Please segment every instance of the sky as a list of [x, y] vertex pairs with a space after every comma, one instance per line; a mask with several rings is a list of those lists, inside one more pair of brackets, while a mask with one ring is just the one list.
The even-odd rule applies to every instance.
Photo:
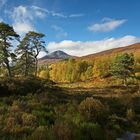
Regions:
[[[140, 0], [0, 0], [0, 22], [5, 22], [13, 26], [14, 30], [23, 37], [28, 31], [33, 31], [40, 32], [45, 34], [46, 47], [49, 52], [52, 52], [57, 50], [61, 50], [71, 55], [82, 56], [110, 49], [124, 46], [135, 43], [140, 42]], [[45, 52], [41, 52], [39, 57], [46, 55]]]

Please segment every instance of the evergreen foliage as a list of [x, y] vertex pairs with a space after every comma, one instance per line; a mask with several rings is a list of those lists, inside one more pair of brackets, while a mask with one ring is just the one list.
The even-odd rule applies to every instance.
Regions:
[[111, 71], [112, 75], [118, 78], [121, 78], [123, 81], [124, 85], [127, 85], [127, 79], [135, 75], [134, 70], [134, 58], [133, 54], [123, 53], [125, 54], [121, 54], [117, 56], [112, 64]]

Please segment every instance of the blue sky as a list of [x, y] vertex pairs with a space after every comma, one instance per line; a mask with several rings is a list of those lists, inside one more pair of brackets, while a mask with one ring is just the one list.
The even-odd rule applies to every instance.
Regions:
[[[139, 30], [140, 20], [140, 0], [21, 0], [0, 0], [0, 21], [3, 21], [12, 25], [17, 33], [19, 33], [22, 37], [27, 32], [31, 30], [44, 33], [47, 36], [45, 37], [47, 49], [51, 52], [57, 50], [62, 50], [70, 54], [80, 56], [98, 52], [109, 49], [127, 45], [135, 43], [140, 41], [140, 34]], [[42, 52], [40, 56], [45, 55]]]

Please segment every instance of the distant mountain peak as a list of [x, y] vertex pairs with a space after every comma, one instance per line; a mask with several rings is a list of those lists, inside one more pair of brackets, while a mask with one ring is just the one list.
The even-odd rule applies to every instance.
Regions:
[[126, 52], [128, 53], [132, 53], [137, 56], [139, 56], [140, 52], [140, 43], [135, 43], [137, 44], [133, 44], [128, 46], [120, 47], [104, 51], [97, 53], [91, 54], [86, 56], [78, 57], [73, 56], [69, 55], [68, 54], [64, 52], [59, 50], [51, 53], [40, 59], [39, 62], [40, 65], [49, 64], [53, 64], [58, 62], [63, 59], [73, 58], [76, 59], [81, 60], [79, 59], [85, 60], [89, 61], [88, 60], [92, 61], [90, 60], [96, 61], [94, 60], [99, 58], [103, 60], [104, 58], [108, 58], [112, 56], [114, 56], [118, 54]]
[[40, 60], [53, 59], [65, 59], [70, 58], [75, 56], [72, 56], [60, 50], [57, 51], [55, 51], [53, 52], [48, 54], [40, 59]]

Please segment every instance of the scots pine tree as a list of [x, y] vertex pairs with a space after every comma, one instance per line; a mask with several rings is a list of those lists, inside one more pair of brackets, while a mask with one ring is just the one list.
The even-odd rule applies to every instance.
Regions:
[[132, 54], [125, 53], [121, 54], [117, 56], [116, 57], [113, 62], [111, 67], [111, 71], [112, 75], [123, 80], [123, 83], [126, 87], [127, 83], [127, 79], [131, 77], [132, 76], [134, 76], [134, 55]]
[[14, 31], [13, 27], [5, 23], [1, 22], [0, 25], [0, 60], [1, 66], [3, 66], [7, 69], [8, 75], [11, 79], [12, 74], [11, 69], [10, 60], [12, 63], [13, 58], [15, 57], [14, 53], [11, 52], [10, 48], [13, 47], [12, 42], [13, 41], [16, 39], [17, 41], [19, 37], [19, 35]]

